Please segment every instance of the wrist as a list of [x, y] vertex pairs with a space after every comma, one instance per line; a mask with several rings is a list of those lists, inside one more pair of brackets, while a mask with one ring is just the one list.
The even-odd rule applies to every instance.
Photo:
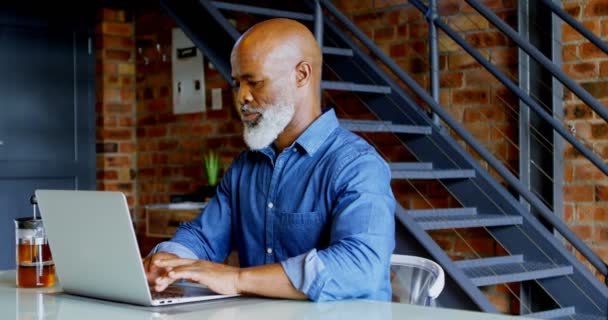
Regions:
[[245, 291], [243, 287], [243, 285], [245, 281], [245, 270], [242, 268], [236, 268], [235, 283], [235, 290], [237, 294], [241, 294]]

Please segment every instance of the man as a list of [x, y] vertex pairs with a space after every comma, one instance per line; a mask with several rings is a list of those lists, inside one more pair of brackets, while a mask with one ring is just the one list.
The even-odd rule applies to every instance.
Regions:
[[[144, 261], [149, 283], [159, 292], [172, 283], [184, 279], [202, 284], [219, 293], [228, 294], [236, 293], [318, 301], [351, 298], [390, 300], [389, 260], [394, 246], [394, 216], [395, 202], [390, 186], [390, 172], [386, 163], [369, 144], [359, 137], [341, 128], [333, 110], [322, 113], [320, 105], [321, 51], [311, 32], [302, 24], [288, 19], [273, 19], [258, 24], [247, 31], [236, 43], [231, 54], [232, 76], [237, 87], [245, 141], [249, 148], [234, 160], [204, 212], [191, 222], [181, 226], [171, 240], [158, 245]], [[220, 264], [234, 247], [238, 250], [241, 268]]]

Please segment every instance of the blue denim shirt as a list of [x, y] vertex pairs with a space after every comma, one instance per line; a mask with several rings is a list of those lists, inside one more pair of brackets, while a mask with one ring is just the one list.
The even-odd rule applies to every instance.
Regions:
[[234, 160], [217, 189], [217, 194], [199, 216], [192, 221], [181, 225], [172, 239], [157, 246], [153, 251], [168, 251], [185, 258], [204, 259], [217, 262], [223, 262], [233, 247], [237, 249], [241, 266], [246, 267], [280, 262], [292, 284], [314, 301], [354, 298], [390, 300], [391, 292], [389, 273], [390, 256], [394, 248], [394, 220], [395, 200], [391, 190], [389, 167], [373, 148], [361, 138], [340, 127], [334, 111], [330, 109], [309, 126], [292, 145], [277, 155], [273, 146], [259, 151], [245, 151]]

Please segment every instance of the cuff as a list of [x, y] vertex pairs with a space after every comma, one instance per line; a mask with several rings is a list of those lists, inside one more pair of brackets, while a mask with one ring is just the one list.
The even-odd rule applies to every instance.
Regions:
[[317, 254], [316, 248], [306, 253], [293, 257], [281, 262], [281, 264], [286, 274], [293, 286], [314, 301], [318, 301], [322, 290], [328, 276], [324, 264]]
[[150, 255], [159, 252], [166, 252], [174, 254], [181, 258], [194, 259], [198, 259], [195, 253], [185, 246], [179, 243], [170, 241], [166, 241], [160, 243], [153, 248], [149, 254]]

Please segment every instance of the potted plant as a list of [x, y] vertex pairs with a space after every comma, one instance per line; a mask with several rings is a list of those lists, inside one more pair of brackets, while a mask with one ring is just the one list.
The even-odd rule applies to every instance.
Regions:
[[211, 149], [204, 157], [204, 162], [205, 172], [207, 176], [208, 184], [200, 188], [200, 191], [205, 202], [215, 195], [218, 181], [219, 177], [220, 165], [220, 161], [219, 154]]

